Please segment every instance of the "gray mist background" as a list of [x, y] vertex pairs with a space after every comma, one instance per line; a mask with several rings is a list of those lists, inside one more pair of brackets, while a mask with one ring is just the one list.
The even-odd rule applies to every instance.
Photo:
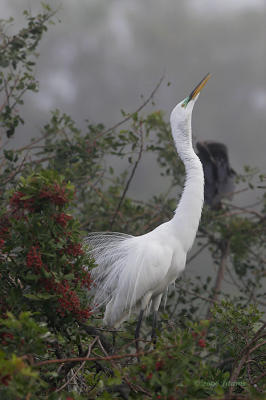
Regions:
[[[232, 167], [239, 172], [246, 163], [265, 171], [266, 123], [266, 0], [65, 0], [48, 2], [54, 8], [59, 8], [58, 15], [62, 22], [52, 26], [44, 36], [39, 49], [40, 55], [36, 71], [40, 84], [40, 93], [27, 95], [22, 113], [26, 123], [14, 140], [13, 146], [17, 147], [39, 133], [41, 126], [48, 121], [50, 109], [58, 108], [71, 115], [81, 128], [85, 126], [85, 118], [93, 123], [102, 122], [108, 127], [121, 119], [121, 108], [132, 113], [142, 102], [141, 95], [148, 96], [164, 72], [166, 78], [155, 97], [155, 109], [163, 109], [168, 117], [172, 108], [183, 99], [207, 72], [212, 72], [212, 77], [203, 91], [193, 113], [193, 133], [197, 140], [218, 140], [228, 145]], [[154, 168], [154, 160], [148, 156], [142, 161], [129, 193], [134, 198], [145, 199], [167, 188], [167, 182], [159, 176], [159, 171]], [[40, 10], [40, 0], [0, 0], [1, 18], [16, 17], [15, 31], [23, 25], [23, 9], [30, 9], [33, 14]], [[207, 253], [190, 266], [189, 271], [199, 267], [205, 272], [210, 265]], [[237, 204], [245, 205], [256, 201], [256, 191], [253, 198], [236, 198]]]
[[[37, 66], [37, 75], [40, 82], [40, 93], [27, 96], [23, 112], [27, 125], [21, 133], [21, 138], [38, 131], [40, 126], [49, 118], [49, 111], [56, 107], [70, 114], [81, 126], [86, 118], [94, 122], [103, 122], [107, 127], [121, 118], [120, 110], [133, 111], [141, 102], [140, 95], [148, 95], [164, 72], [166, 76], [165, 82], [155, 96], [156, 108], [165, 110], [167, 116], [175, 104], [185, 97], [205, 73], [211, 72], [213, 76], [201, 95], [193, 116], [193, 129], [198, 139], [210, 139], [223, 141], [229, 146], [233, 167], [239, 170], [245, 163], [265, 168], [266, 120], [266, 0], [98, 0], [59, 0], [48, 2], [52, 7], [59, 8], [58, 15], [62, 22], [50, 27], [40, 46], [40, 56]], [[26, 8], [34, 13], [40, 9], [40, 0], [1, 0], [1, 19], [13, 15], [19, 23], [13, 27], [18, 29], [23, 23], [22, 11]]]

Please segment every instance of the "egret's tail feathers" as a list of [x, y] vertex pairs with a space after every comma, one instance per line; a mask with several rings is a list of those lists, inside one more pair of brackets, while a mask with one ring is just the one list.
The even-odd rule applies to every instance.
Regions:
[[124, 234], [123, 233], [94, 233], [89, 235], [86, 240], [90, 252], [94, 258], [98, 266], [91, 271], [95, 286], [94, 307], [98, 307], [106, 305], [104, 323], [111, 326], [117, 325], [121, 320], [125, 320], [133, 310], [138, 309], [140, 305], [140, 301], [154, 283], [152, 282], [154, 277], [158, 283], [157, 277], [153, 270], [154, 265], [151, 261], [155, 256], [154, 248], [149, 250], [150, 245], [144, 240], [144, 235], [140, 237], [136, 237]]
[[94, 257], [97, 267], [92, 270], [91, 274], [95, 284], [95, 290], [93, 306], [96, 308], [106, 305], [106, 309], [104, 321], [105, 325], [112, 325], [123, 316], [126, 309], [130, 308], [129, 300], [126, 296], [123, 303], [118, 305], [116, 299], [117, 295], [121, 295], [121, 286], [117, 283], [122, 280], [123, 272], [125, 276], [125, 270], [129, 268], [133, 250], [132, 243], [136, 237], [124, 234], [107, 232], [105, 233], [97, 232], [89, 234], [85, 241], [89, 247], [90, 254]]

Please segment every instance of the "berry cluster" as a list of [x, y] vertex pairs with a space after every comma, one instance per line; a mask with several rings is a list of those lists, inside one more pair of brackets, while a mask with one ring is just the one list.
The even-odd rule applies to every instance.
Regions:
[[[39, 292], [52, 294], [56, 295], [55, 306], [53, 296], [44, 297], [45, 312], [50, 316], [50, 310], [56, 310], [59, 317], [73, 317], [78, 320], [88, 319], [91, 313], [87, 305], [84, 307], [81, 295], [85, 288], [90, 290], [91, 282], [90, 274], [82, 268], [84, 251], [81, 244], [77, 243], [78, 237], [77, 231], [72, 229], [72, 223], [73, 217], [66, 213], [67, 206], [73, 195], [72, 187], [57, 180], [51, 180], [48, 184], [47, 177], [43, 180], [41, 174], [33, 177], [27, 182], [23, 181], [19, 189], [13, 192], [9, 201], [9, 226], [2, 216], [0, 222], [0, 248], [7, 249], [11, 246], [6, 246], [6, 238], [10, 241], [16, 232], [16, 243], [22, 250], [17, 255], [17, 271], [23, 287], [31, 286], [31, 293]], [[6, 308], [1, 306], [0, 300], [0, 313], [5, 314]], [[23, 237], [25, 232], [27, 240]]]
[[39, 192], [33, 196], [29, 196], [28, 193], [23, 193], [22, 191], [18, 191], [14, 192], [9, 202], [12, 210], [16, 212], [20, 210], [27, 210], [31, 212], [39, 211], [41, 205], [40, 200], [42, 201], [44, 200], [61, 207], [65, 205], [69, 200], [67, 192], [65, 187], [60, 185], [56, 183], [56, 184], [52, 185], [48, 185], [41, 188]]
[[12, 341], [14, 338], [13, 334], [12, 334], [8, 332], [2, 332], [0, 335], [1, 339], [1, 343], [3, 346], [8, 344], [8, 341]]
[[[192, 332], [192, 336], [196, 341], [197, 339], [197, 345], [201, 347], [202, 348], [206, 347], [206, 340], [205, 342], [204, 338], [206, 335], [206, 331], [204, 330], [200, 332], [200, 334], [196, 332]], [[200, 337], [201, 335], [201, 339]]]
[[61, 225], [62, 227], [66, 227], [66, 226], [68, 222], [68, 221], [73, 219], [73, 217], [66, 214], [62, 212], [62, 213], [55, 214], [54, 216], [54, 220], [55, 220], [57, 224]]
[[61, 317], [66, 316], [67, 312], [74, 314], [78, 320], [83, 320], [88, 319], [91, 313], [89, 309], [82, 309], [81, 306], [80, 301], [77, 295], [71, 288], [68, 281], [64, 280], [63, 282], [58, 283], [53, 280], [49, 279], [50, 280], [45, 280], [44, 285], [45, 289], [49, 292], [55, 292], [58, 296], [58, 304], [57, 311]]
[[65, 205], [68, 201], [68, 199], [65, 187], [63, 187], [57, 184], [53, 184], [55, 185], [49, 186], [47, 187], [42, 189], [39, 194], [40, 199], [44, 199], [50, 201], [54, 204], [60, 206], [61, 206]]
[[63, 283], [58, 283], [56, 286], [56, 291], [60, 296], [58, 300], [59, 305], [58, 312], [59, 312], [61, 316], [65, 316], [65, 312], [67, 311], [76, 313], [75, 312], [80, 309], [80, 301], [78, 297], [75, 292], [71, 289], [68, 282], [66, 281], [61, 282]]
[[82, 249], [82, 245], [79, 243], [77, 244], [69, 243], [66, 249], [66, 253], [69, 255], [75, 256], [76, 257], [84, 254], [84, 251]]
[[90, 290], [92, 282], [92, 280], [90, 274], [86, 272], [82, 279], [81, 280], [81, 286], [89, 290]]
[[35, 269], [36, 272], [39, 272], [41, 269], [43, 265], [40, 252], [39, 247], [37, 244], [36, 246], [32, 246], [29, 251], [26, 258], [28, 267], [31, 268]]
[[[155, 363], [155, 370], [158, 371], [162, 370], [165, 364], [164, 360], [160, 359]], [[153, 374], [151, 371], [150, 373], [146, 375], [146, 380], [150, 380], [153, 376]], [[144, 364], [143, 363], [140, 367], [142, 371], [146, 371], [147, 370], [147, 366]]]
[[17, 211], [20, 209], [25, 209], [30, 211], [33, 212], [35, 211], [34, 202], [34, 198], [30, 197], [31, 198], [24, 198], [26, 197], [25, 194], [20, 191], [16, 191], [10, 199], [10, 204], [11, 208], [15, 211]]

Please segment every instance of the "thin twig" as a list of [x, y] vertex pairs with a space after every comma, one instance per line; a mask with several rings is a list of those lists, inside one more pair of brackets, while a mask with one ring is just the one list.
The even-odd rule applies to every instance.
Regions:
[[111, 230], [114, 223], [119, 211], [127, 192], [129, 188], [131, 182], [134, 176], [139, 163], [140, 162], [143, 151], [143, 134], [141, 129], [140, 131], [140, 147], [137, 160], [136, 161], [134, 165], [130, 175], [123, 192], [117, 207], [114, 213], [110, 224], [110, 225]]
[[[45, 132], [38, 138], [32, 140], [31, 142], [24, 146], [15, 150], [15, 152], [22, 152], [22, 151], [34, 148], [35, 145], [43, 140], [47, 139], [45, 138], [51, 135], [51, 132]], [[60, 133], [60, 132], [61, 131], [57, 132]]]
[[132, 113], [131, 113], [125, 118], [111, 127], [104, 131], [100, 133], [97, 137], [97, 139], [102, 136], [109, 132], [114, 130], [132, 118], [133, 115], [140, 112], [151, 100], [161, 85], [163, 81], [165, 76], [163, 74], [162, 76], [157, 84], [151, 93], [148, 97], [137, 109], [137, 110]]
[[253, 384], [257, 384], [259, 381], [260, 380], [266, 375], [266, 371], [263, 372], [263, 373], [256, 378], [253, 382]]
[[219, 303], [217, 299], [211, 298], [207, 298], [198, 294], [198, 293], [191, 291], [187, 289], [183, 289], [180, 284], [180, 287], [187, 293], [203, 300], [207, 302], [209, 302], [213, 304]]
[[26, 156], [25, 156], [20, 164], [16, 170], [11, 173], [3, 183], [4, 184], [8, 183], [11, 180], [21, 171], [27, 157], [27, 153]]
[[[243, 286], [242, 288], [240, 284], [239, 286], [239, 284], [233, 276], [232, 271], [231, 273], [230, 267], [229, 269], [227, 265], [226, 267], [226, 271], [230, 277], [232, 281], [231, 284], [236, 286], [239, 290], [240, 292], [243, 290]], [[229, 281], [228, 283], [230, 283]]]
[[[239, 194], [249, 190], [250, 188], [248, 187], [244, 187], [246, 188], [240, 189], [223, 195], [226, 197], [228, 197], [235, 196], [237, 194]], [[222, 203], [226, 205], [228, 205], [228, 203], [226, 203], [226, 200], [222, 200]], [[231, 203], [230, 204], [231, 206]]]
[[208, 242], [206, 243], [199, 248], [192, 256], [188, 259], [186, 264], [188, 265], [191, 261], [199, 255], [209, 244]]
[[253, 352], [258, 348], [266, 344], [266, 339], [265, 341], [258, 343], [251, 349], [250, 348], [249, 353], [252, 353]]
[[109, 351], [111, 348], [111, 347], [104, 335], [100, 332], [105, 330], [100, 328], [96, 328], [92, 326], [80, 323], [79, 323], [80, 325], [86, 332], [88, 334], [91, 336], [98, 337], [101, 342], [102, 342], [104, 347]]
[[[105, 357], [108, 357], [109, 355], [101, 342], [101, 341], [98, 336], [98, 343], [100, 347], [105, 355]], [[111, 361], [110, 361], [113, 368], [117, 367], [116, 366], [116, 365], [112, 359]]]
[[256, 216], [261, 219], [265, 218], [266, 216], [254, 210], [250, 210], [250, 209], [244, 207], [240, 207], [232, 204], [230, 204], [231, 207], [235, 209], [243, 211], [243, 212], [248, 214], [252, 214]]

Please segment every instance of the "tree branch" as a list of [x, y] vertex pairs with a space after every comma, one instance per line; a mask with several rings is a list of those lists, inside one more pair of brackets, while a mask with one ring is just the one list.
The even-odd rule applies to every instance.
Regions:
[[47, 360], [35, 363], [35, 364], [31, 365], [35, 367], [40, 367], [46, 365], [61, 363], [78, 362], [83, 361], [87, 362], [88, 361], [106, 361], [117, 360], [127, 358], [136, 358], [153, 352], [154, 350], [153, 348], [152, 350], [146, 351], [147, 352], [142, 351], [135, 353], [120, 355], [114, 355], [103, 357], [82, 357], [59, 359]]
[[[216, 279], [215, 285], [213, 291], [212, 301], [215, 302], [217, 301], [218, 295], [220, 291], [224, 276], [224, 274], [226, 267], [227, 259], [229, 254], [230, 242], [227, 240], [222, 250], [222, 253], [221, 260]], [[211, 317], [211, 307], [210, 305], [207, 312], [206, 319], [210, 319]]]

